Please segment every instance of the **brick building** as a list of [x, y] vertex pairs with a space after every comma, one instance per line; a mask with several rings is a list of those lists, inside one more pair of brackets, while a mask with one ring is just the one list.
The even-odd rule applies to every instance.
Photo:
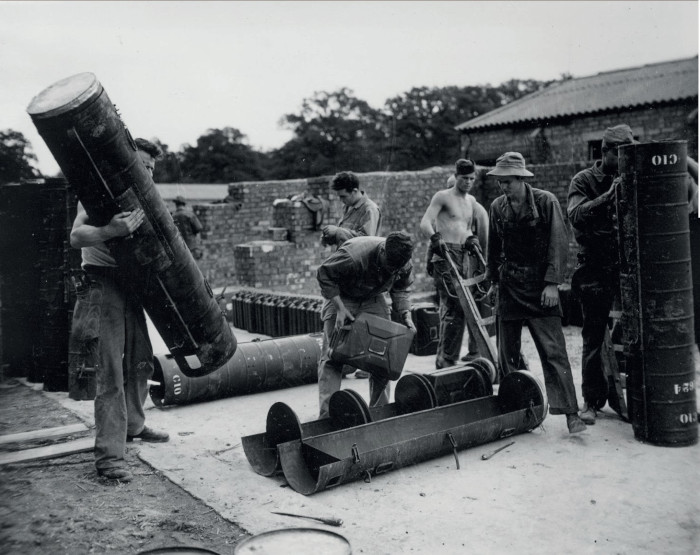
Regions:
[[636, 139], [645, 142], [668, 139], [688, 140], [688, 154], [697, 159], [698, 149], [698, 56], [690, 58], [601, 73], [594, 75], [555, 83], [544, 89], [458, 125], [462, 152], [479, 164], [487, 166], [493, 165], [497, 157], [507, 151], [521, 151], [529, 164], [558, 164], [594, 160], [600, 157], [600, 141], [604, 128], [620, 123], [627, 123], [633, 130]]

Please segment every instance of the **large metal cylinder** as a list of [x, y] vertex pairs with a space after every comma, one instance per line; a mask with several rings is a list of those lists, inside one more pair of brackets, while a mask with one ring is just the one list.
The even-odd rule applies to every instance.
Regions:
[[[216, 370], [229, 359], [236, 349], [236, 341], [214, 296], [178, 231], [166, 206], [138, 154], [136, 145], [102, 86], [92, 73], [82, 73], [55, 83], [37, 95], [31, 102], [27, 110], [40, 134], [74, 189], [92, 224], [98, 226], [106, 225], [116, 213], [143, 208], [146, 220], [130, 237], [110, 240], [108, 245], [120, 268], [129, 272], [133, 286], [143, 293], [143, 304], [156, 328], [186, 375], [200, 376]], [[185, 358], [195, 354], [199, 363]]]
[[155, 405], [181, 405], [264, 391], [291, 387], [316, 382], [318, 365], [321, 354], [322, 333], [240, 343], [232, 358], [214, 372], [202, 377], [187, 377], [180, 369], [171, 355], [162, 355], [154, 357], [154, 381], [158, 383], [150, 388], [150, 396]]
[[619, 149], [619, 165], [622, 181], [618, 202], [622, 253], [621, 276], [624, 341], [628, 353], [626, 366], [628, 374], [627, 388], [630, 418], [636, 439], [658, 445], [677, 446], [696, 444], [698, 437], [698, 430], [695, 385], [695, 371], [693, 363], [694, 324], [688, 210], [686, 141], [681, 141], [626, 145]]
[[297, 492], [308, 495], [361, 478], [369, 479], [374, 476], [434, 458], [452, 452], [457, 458], [457, 450], [470, 447], [531, 430], [543, 423], [547, 413], [547, 398], [542, 384], [528, 372], [516, 370], [503, 378], [498, 394], [402, 415], [336, 431], [280, 443], [277, 447], [282, 470], [289, 485]]

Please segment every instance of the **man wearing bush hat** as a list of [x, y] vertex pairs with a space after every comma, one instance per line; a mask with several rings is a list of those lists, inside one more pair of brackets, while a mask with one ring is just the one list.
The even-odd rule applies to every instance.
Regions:
[[566, 415], [568, 429], [571, 434], [583, 431], [587, 428], [578, 415], [578, 405], [561, 322], [558, 286], [563, 281], [568, 251], [568, 235], [559, 202], [551, 192], [533, 188], [523, 180], [534, 175], [526, 169], [524, 157], [519, 152], [507, 152], [497, 159], [495, 168], [487, 173], [494, 176], [503, 194], [491, 204], [487, 265], [487, 278], [493, 282], [488, 294], [497, 300], [499, 347], [499, 361], [504, 374], [516, 370], [520, 357], [522, 324], [526, 324], [532, 336], [541, 360], [549, 404], [549, 413]]

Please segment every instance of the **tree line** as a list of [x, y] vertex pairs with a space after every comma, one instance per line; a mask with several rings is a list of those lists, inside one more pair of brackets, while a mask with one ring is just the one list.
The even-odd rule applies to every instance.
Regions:
[[[245, 134], [235, 127], [227, 126], [220, 129], [209, 129], [192, 145], [184, 144], [179, 151], [172, 151], [157, 138], [152, 138], [164, 151], [164, 158], [156, 167], [154, 178], [155, 183], [218, 183], [299, 178], [333, 174], [342, 170], [361, 172], [417, 170], [451, 164], [460, 154], [459, 136], [453, 127], [547, 86], [553, 81], [522, 80], [512, 79], [496, 87], [489, 85], [458, 87], [415, 87], [386, 101], [381, 109], [374, 108], [345, 87], [333, 92], [318, 92], [303, 100], [297, 113], [283, 115], [279, 126], [292, 131], [293, 137], [280, 148], [265, 152], [257, 151], [249, 145]], [[31, 146], [21, 133], [9, 129], [0, 133], [0, 182], [9, 182], [40, 175], [33, 165], [37, 158], [31, 153]]]

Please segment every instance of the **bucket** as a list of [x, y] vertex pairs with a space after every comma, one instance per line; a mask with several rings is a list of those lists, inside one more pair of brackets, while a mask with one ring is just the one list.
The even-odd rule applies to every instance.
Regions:
[[340, 534], [322, 529], [310, 528], [288, 528], [268, 531], [254, 536], [245, 540], [237, 545], [234, 550], [234, 555], [245, 555], [249, 554], [262, 555], [307, 555], [311, 554], [326, 555], [351, 555], [352, 551], [349, 541]]

